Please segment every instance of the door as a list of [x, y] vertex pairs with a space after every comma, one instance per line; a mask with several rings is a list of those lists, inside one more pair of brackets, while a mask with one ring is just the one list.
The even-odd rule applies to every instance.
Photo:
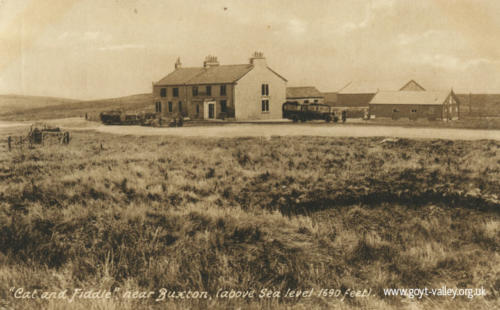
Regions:
[[204, 119], [215, 119], [216, 114], [216, 110], [215, 105], [216, 107], [216, 102], [214, 101], [205, 101], [204, 104]]
[[208, 106], [208, 118], [210, 119], [214, 119], [215, 117], [215, 104], [211, 103], [209, 103]]

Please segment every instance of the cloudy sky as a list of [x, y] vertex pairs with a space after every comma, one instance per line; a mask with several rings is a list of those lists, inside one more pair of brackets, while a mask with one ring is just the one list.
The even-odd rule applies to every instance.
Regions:
[[289, 80], [289, 86], [313, 85], [322, 91], [336, 91], [350, 81], [398, 81], [402, 84], [414, 78], [429, 89], [453, 88], [457, 91], [500, 91], [500, 1], [472, 0], [270, 0], [264, 1], [210, 0], [0, 0], [0, 93], [55, 96], [82, 99], [113, 97], [151, 91], [151, 84], [171, 71], [176, 58], [180, 56], [184, 66], [200, 66], [206, 55], [217, 55], [221, 64], [246, 63], [253, 51], [262, 51], [271, 67]]

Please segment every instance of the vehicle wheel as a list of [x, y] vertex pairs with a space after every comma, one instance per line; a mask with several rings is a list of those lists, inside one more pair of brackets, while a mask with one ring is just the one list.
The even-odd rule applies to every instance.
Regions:
[[332, 119], [331, 120], [331, 115], [330, 117], [329, 115], [325, 117], [325, 121], [328, 123], [330, 123]]

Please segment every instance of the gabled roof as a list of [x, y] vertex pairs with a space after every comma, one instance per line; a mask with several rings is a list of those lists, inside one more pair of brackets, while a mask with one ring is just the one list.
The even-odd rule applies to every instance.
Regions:
[[413, 86], [415, 84], [424, 90], [422, 86], [413, 80], [411, 80], [402, 87], [401, 86], [401, 80], [381, 80], [373, 81], [361, 80], [359, 81], [353, 81], [348, 84], [338, 91], [339, 94], [374, 94], [380, 91], [387, 91], [406, 90], [410, 89], [405, 89], [407, 86], [410, 87], [409, 85]]
[[156, 85], [179, 85], [186, 84], [190, 80], [196, 76], [202, 73], [204, 68], [200, 67], [193, 67], [189, 68], [179, 68], [169, 74], [156, 83]]
[[156, 83], [154, 85], [185, 85], [204, 84], [233, 83], [237, 81], [246, 74], [253, 69], [253, 65], [249, 64], [238, 64], [236, 65], [222, 65], [210, 67], [202, 67], [178, 68]]
[[288, 82], [288, 80], [269, 67], [267, 65], [267, 69], [269, 70], [277, 76], [286, 82]]
[[312, 86], [308, 86], [306, 87], [287, 87], [286, 92], [286, 97], [290, 99], [299, 98], [323, 98], [323, 94], [316, 89], [316, 88]]
[[418, 83], [414, 80], [411, 80], [405, 84], [405, 85], [398, 90], [402, 91], [425, 91], [425, 88]]
[[416, 105], [439, 105], [443, 104], [448, 97], [453, 92], [449, 91], [379, 91], [373, 98], [369, 104], [393, 104]]
[[211, 67], [205, 68], [201, 68], [203, 71], [188, 81], [187, 84], [202, 84], [225, 83], [232, 83], [238, 80], [251, 70], [252, 70], [253, 66], [249, 64], [242, 64], [238, 65], [222, 65]]

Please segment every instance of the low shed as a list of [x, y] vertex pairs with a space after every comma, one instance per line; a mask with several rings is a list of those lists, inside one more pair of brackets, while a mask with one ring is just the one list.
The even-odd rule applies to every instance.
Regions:
[[459, 115], [458, 111], [459, 107], [459, 101], [453, 91], [379, 91], [370, 102], [369, 111], [371, 118], [393, 118], [391, 119], [407, 118], [414, 120], [421, 118], [426, 118], [430, 120], [440, 119], [445, 120], [451, 120], [458, 119]]
[[301, 104], [318, 103], [324, 103], [324, 97], [322, 93], [318, 91], [315, 87], [311, 86], [304, 87], [286, 87], [286, 97], [287, 101], [295, 101]]

